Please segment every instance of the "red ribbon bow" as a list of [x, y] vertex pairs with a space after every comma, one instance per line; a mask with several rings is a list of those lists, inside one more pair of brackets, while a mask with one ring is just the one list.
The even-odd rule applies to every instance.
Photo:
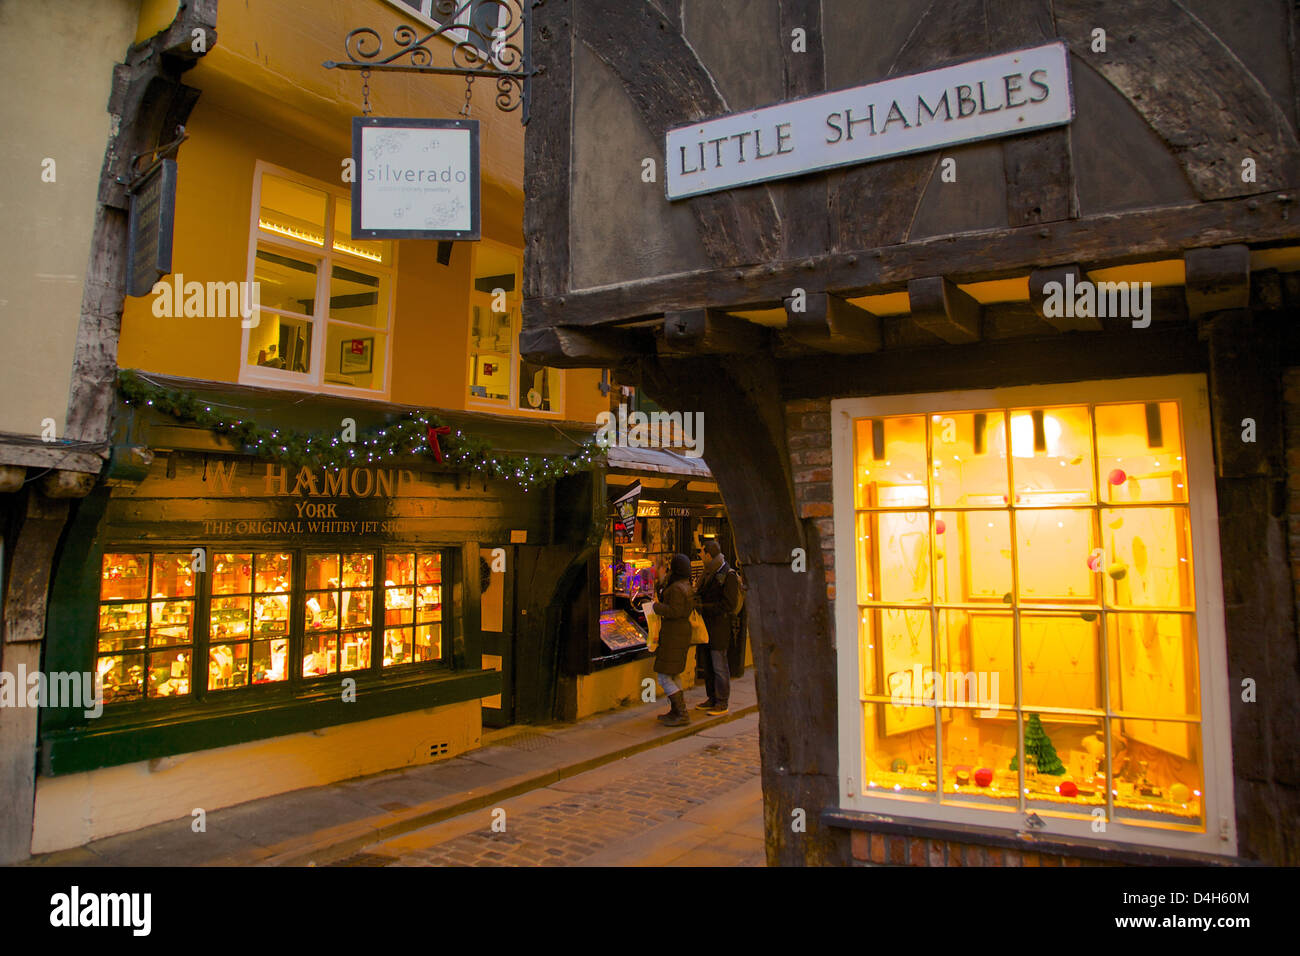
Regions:
[[436, 461], [440, 463], [443, 462], [443, 454], [438, 439], [438, 435], [450, 434], [450, 426], [429, 427], [428, 432], [428, 439], [429, 445], [435, 456]]

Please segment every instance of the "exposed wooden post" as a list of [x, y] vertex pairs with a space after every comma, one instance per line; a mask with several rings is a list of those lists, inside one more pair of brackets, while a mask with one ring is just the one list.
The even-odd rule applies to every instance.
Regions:
[[[808, 293], [801, 302], [789, 297], [784, 302], [788, 320], [787, 331], [797, 342], [827, 351], [838, 352], [871, 352], [879, 350], [882, 344], [881, 325], [879, 317], [837, 296], [826, 293]], [[795, 306], [802, 304], [803, 308], [796, 311]]]
[[1185, 292], [1190, 318], [1200, 318], [1224, 310], [1241, 310], [1249, 308], [1250, 290], [1250, 251], [1243, 243], [1219, 247], [1189, 250], [1185, 254]]
[[[835, 651], [831, 640], [825, 576], [820, 563], [821, 547], [815, 522], [801, 519], [794, 491], [777, 366], [770, 354], [751, 356], [668, 358], [644, 362], [644, 384], [651, 397], [666, 407], [704, 410], [707, 417], [705, 458], [719, 486], [734, 532], [737, 557], [743, 563], [749, 586], [747, 610], [754, 655], [757, 689], [765, 717], [760, 738], [768, 865], [844, 864], [848, 856], [848, 834], [813, 822], [821, 808], [838, 805], [838, 771]], [[790, 814], [794, 807], [806, 808], [809, 826], [807, 833], [791, 833]], [[809, 559], [806, 572], [792, 570], [792, 549], [803, 548]]]
[[767, 334], [764, 328], [717, 310], [697, 309], [688, 311], [665, 313], [663, 353], [750, 353], [760, 351], [767, 342]]
[[193, 50], [194, 30], [205, 34], [205, 51], [215, 46], [217, 0], [193, 0], [180, 6], [173, 24], [150, 39], [131, 48], [124, 63], [116, 66], [109, 110], [115, 120], [107, 146], [99, 186], [99, 196], [74, 357], [66, 430], [66, 437], [99, 446], [101, 456], [106, 457], [117, 370], [117, 350], [126, 281], [125, 272], [128, 238], [128, 184], [133, 175], [132, 159], [174, 139], [177, 127], [186, 122], [200, 91], [183, 85], [179, 79], [203, 54]]
[[911, 309], [911, 320], [917, 325], [950, 343], [968, 343], [978, 341], [980, 334], [981, 305], [946, 277], [934, 276], [908, 281], [908, 291]]
[[1046, 296], [1045, 287], [1051, 283], [1057, 283], [1059, 287], [1058, 294], [1063, 305], [1073, 300], [1073, 290], [1086, 280], [1086, 275], [1077, 263], [1032, 271], [1029, 277], [1030, 300], [1036, 314], [1061, 332], [1076, 331], [1101, 331], [1104, 325], [1096, 315], [1088, 316], [1074, 315], [1074, 308], [1062, 309], [1059, 315], [1049, 315], [1045, 309]]

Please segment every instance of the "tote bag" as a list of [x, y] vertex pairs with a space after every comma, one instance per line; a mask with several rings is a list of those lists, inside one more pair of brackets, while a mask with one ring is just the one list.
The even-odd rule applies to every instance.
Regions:
[[708, 632], [704, 622], [698, 610], [693, 610], [690, 616], [690, 621], [692, 630], [691, 639], [691, 645], [707, 644], [709, 640]]
[[653, 610], [653, 602], [647, 600], [642, 607], [647, 625], [647, 649], [653, 651], [657, 650], [662, 619]]

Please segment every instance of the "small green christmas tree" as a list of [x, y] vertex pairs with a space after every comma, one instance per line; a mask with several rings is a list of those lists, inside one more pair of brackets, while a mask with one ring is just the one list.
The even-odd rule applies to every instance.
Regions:
[[[1024, 739], [1026, 754], [1035, 756], [1038, 772], [1048, 775], [1062, 775], [1066, 773], [1066, 768], [1060, 760], [1050, 739], [1045, 732], [1038, 715], [1031, 714], [1025, 728]], [[1012, 758], [1010, 766], [1011, 771], [1018, 771], [1018, 755]]]

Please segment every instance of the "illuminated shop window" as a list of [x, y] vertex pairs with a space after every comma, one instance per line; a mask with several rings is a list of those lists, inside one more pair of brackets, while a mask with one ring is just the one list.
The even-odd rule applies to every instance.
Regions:
[[521, 327], [520, 275], [522, 259], [519, 253], [506, 247], [486, 241], [476, 244], [471, 299], [468, 384], [469, 405], [493, 405], [505, 410], [559, 414], [562, 410], [563, 376], [560, 370], [526, 363], [519, 353], [518, 338]]
[[855, 796], [917, 803], [919, 815], [1019, 827], [1026, 811], [1077, 824], [1074, 833], [1095, 833], [1094, 821], [1131, 823], [1126, 839], [1145, 840], [1153, 830], [1206, 833], [1207, 818], [1207, 759], [1201, 691], [1209, 614], [1197, 584], [1193, 509], [1198, 491], [1188, 481], [1186, 418], [1188, 401], [1103, 401], [955, 408], [934, 402], [907, 414], [874, 414], [863, 400], [838, 448], [851, 448], [853, 556], [856, 590], [858, 722]]
[[371, 666], [371, 646], [374, 558], [372, 553], [308, 553], [306, 557], [305, 628], [303, 651], [303, 677], [366, 669]]
[[215, 690], [288, 680], [290, 594], [292, 587], [293, 555], [282, 553], [215, 553], [209, 556], [211, 575], [211, 595], [209, 616], [208, 689]]
[[[196, 571], [193, 552], [138, 552], [115, 548], [103, 555], [95, 657], [107, 704], [177, 697], [196, 690], [222, 696], [258, 685], [294, 683], [332, 674], [436, 664], [443, 662], [443, 592], [446, 551], [401, 547], [379, 554], [363, 551], [267, 551], [203, 549], [206, 571]], [[192, 660], [201, 662], [197, 688], [191, 687]]]
[[351, 236], [351, 203], [345, 191], [261, 164], [257, 165], [256, 222], [250, 244], [250, 279], [258, 283], [259, 311], [245, 333], [241, 381], [346, 393], [351, 389], [386, 394], [392, 305], [393, 243], [386, 241], [354, 240]]
[[102, 560], [97, 651], [97, 665], [105, 703], [180, 696], [190, 694], [195, 615], [195, 577], [190, 553], [106, 553]]
[[384, 647], [382, 665], [386, 667], [441, 659], [442, 581], [440, 553], [400, 552], [385, 555], [384, 606]]

